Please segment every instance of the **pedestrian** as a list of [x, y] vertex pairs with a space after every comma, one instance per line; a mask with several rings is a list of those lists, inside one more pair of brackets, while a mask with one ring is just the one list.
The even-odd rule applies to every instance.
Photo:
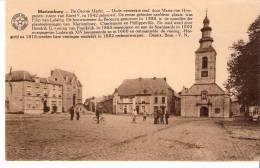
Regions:
[[168, 124], [168, 122], [169, 114], [167, 110], [165, 114], [165, 120], [167, 126]]
[[76, 108], [76, 115], [78, 121], [80, 117], [80, 112], [78, 108]]
[[97, 108], [96, 110], [96, 114], [97, 124], [99, 124], [100, 112], [100, 108]]
[[136, 123], [137, 112], [135, 108], [132, 113], [132, 123]]
[[143, 121], [146, 121], [147, 114], [145, 110], [144, 109], [143, 116]]
[[158, 118], [158, 111], [154, 111], [154, 124], [157, 124]]
[[160, 114], [160, 123], [163, 124], [164, 124], [164, 111], [161, 111]]
[[72, 121], [74, 118], [74, 107], [72, 106], [70, 110], [70, 115]]

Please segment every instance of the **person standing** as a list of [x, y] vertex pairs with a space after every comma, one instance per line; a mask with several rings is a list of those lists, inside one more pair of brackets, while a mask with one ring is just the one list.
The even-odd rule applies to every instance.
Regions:
[[100, 109], [98, 109], [100, 108], [96, 109], [96, 114], [97, 124], [99, 124], [100, 113]]
[[158, 111], [154, 111], [154, 124], [157, 124], [158, 120]]
[[80, 117], [80, 113], [78, 108], [76, 108], [76, 117], [78, 121]]
[[136, 123], [137, 112], [135, 108], [132, 113], [132, 123]]
[[160, 109], [160, 123], [163, 124], [164, 124], [164, 111], [161, 111]]
[[166, 111], [165, 116], [165, 121], [166, 125], [168, 125], [168, 121], [169, 115], [168, 111]]
[[70, 110], [70, 119], [73, 120], [74, 118], [74, 106], [72, 106]]
[[143, 117], [143, 121], [146, 121], [147, 114], [144, 108]]

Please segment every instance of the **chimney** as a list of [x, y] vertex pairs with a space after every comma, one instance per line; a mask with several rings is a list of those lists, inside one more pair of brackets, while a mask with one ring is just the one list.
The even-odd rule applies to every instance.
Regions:
[[166, 81], [166, 77], [164, 77], [165, 82]]

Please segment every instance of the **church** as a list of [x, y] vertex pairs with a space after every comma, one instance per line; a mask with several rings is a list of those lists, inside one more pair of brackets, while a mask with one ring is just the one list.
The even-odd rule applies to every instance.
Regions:
[[201, 39], [199, 40], [200, 46], [195, 52], [195, 83], [189, 88], [184, 88], [181, 92], [181, 116], [186, 117], [217, 117], [228, 118], [230, 113], [230, 95], [224, 91], [221, 87], [216, 84], [216, 58], [217, 54], [216, 50], [212, 47], [213, 39], [211, 33], [212, 29], [209, 24], [210, 22], [206, 14], [205, 18], [203, 21], [203, 28], [201, 29], [202, 35]]

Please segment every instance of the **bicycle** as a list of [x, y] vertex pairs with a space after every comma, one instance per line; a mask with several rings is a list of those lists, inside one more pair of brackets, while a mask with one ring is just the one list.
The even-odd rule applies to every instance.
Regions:
[[[103, 123], [104, 125], [105, 121], [104, 116], [100, 115], [102, 116], [99, 116], [99, 123]], [[96, 116], [91, 119], [96, 123], [97, 123], [97, 117]]]

